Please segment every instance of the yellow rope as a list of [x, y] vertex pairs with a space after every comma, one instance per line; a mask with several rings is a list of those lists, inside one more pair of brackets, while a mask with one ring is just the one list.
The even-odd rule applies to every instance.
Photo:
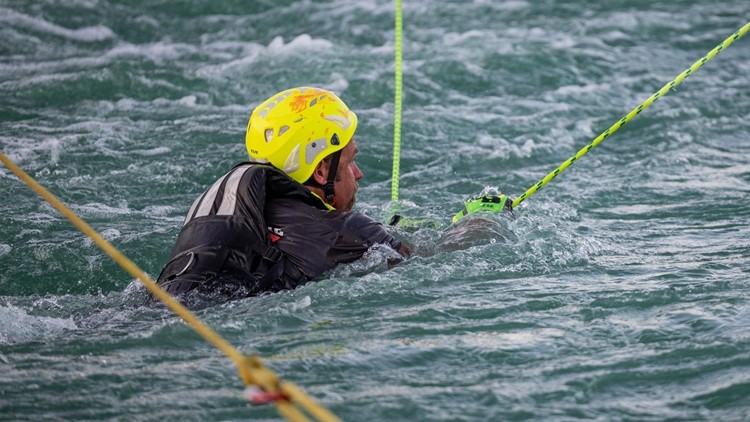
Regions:
[[402, 9], [401, 0], [396, 0], [395, 11], [395, 86], [394, 109], [394, 134], [391, 197], [392, 201], [397, 201], [399, 197], [399, 182], [401, 138], [402, 91]]
[[274, 372], [264, 365], [257, 357], [244, 355], [208, 326], [159, 286], [141, 269], [106, 240], [50, 192], [37, 182], [0, 151], [0, 161], [20, 179], [67, 218], [82, 232], [90, 238], [115, 261], [131, 275], [142, 282], [151, 293], [159, 299], [173, 312], [180, 317], [206, 340], [220, 350], [235, 363], [241, 378], [246, 385], [256, 385], [269, 394], [282, 392], [290, 399], [274, 401], [278, 411], [288, 419], [295, 422], [308, 420], [301, 411], [296, 408], [294, 403], [298, 404], [321, 421], [340, 421], [332, 413], [317, 404], [292, 383], [280, 381]]
[[730, 36], [670, 82], [665, 85], [658, 91], [641, 104], [635, 108], [592, 141], [591, 143], [581, 149], [557, 168], [548, 174], [540, 181], [514, 200], [512, 204], [512, 208], [516, 207], [522, 202], [527, 199], [544, 186], [577, 160], [603, 141], [644, 110], [679, 84], [692, 73], [698, 70], [707, 62], [750, 30], [750, 22], [748, 22], [736, 32]]

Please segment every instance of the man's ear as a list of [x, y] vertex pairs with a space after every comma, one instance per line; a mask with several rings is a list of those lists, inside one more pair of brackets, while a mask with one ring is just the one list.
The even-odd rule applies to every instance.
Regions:
[[315, 181], [321, 186], [326, 184], [328, 176], [330, 164], [325, 159], [318, 164], [313, 172], [312, 176]]

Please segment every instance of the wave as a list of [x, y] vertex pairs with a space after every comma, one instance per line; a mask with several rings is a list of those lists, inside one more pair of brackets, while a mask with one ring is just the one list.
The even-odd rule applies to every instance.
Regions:
[[78, 328], [71, 317], [65, 318], [32, 315], [22, 308], [6, 303], [6, 306], [0, 306], [0, 344], [10, 344], [25, 343], [33, 341], [49, 340], [57, 337], [69, 330], [74, 330]]

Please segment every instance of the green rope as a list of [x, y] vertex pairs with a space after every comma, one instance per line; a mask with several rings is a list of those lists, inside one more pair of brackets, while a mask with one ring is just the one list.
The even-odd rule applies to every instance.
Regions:
[[395, 8], [395, 84], [394, 115], [394, 130], [393, 161], [391, 195], [392, 201], [397, 201], [399, 197], [399, 180], [401, 129], [402, 95], [402, 5], [401, 0], [396, 0]]
[[601, 134], [589, 144], [580, 150], [557, 168], [548, 174], [540, 181], [536, 184], [532, 186], [523, 194], [515, 199], [512, 204], [512, 208], [516, 208], [520, 203], [531, 196], [577, 160], [587, 153], [605, 139], [610, 136], [657, 100], [683, 81], [688, 76], [700, 68], [721, 51], [743, 36], [750, 28], [750, 21], [741, 28], [704, 56], [666, 85]]

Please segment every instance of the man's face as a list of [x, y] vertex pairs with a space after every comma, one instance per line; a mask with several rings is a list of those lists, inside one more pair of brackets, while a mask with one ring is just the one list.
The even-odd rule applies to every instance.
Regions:
[[351, 210], [356, 202], [356, 193], [358, 189], [358, 185], [357, 181], [363, 177], [363, 173], [359, 168], [355, 161], [358, 148], [353, 138], [341, 151], [341, 155], [334, 185], [335, 199], [335, 207], [340, 210]]

